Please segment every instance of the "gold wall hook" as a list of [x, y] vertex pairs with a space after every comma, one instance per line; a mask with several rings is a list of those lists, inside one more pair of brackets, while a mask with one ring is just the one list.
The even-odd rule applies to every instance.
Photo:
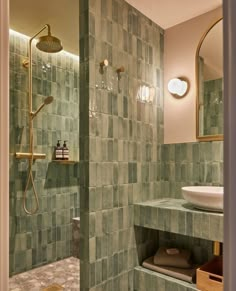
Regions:
[[116, 71], [118, 73], [124, 72], [125, 70], [124, 66], [119, 67]]
[[122, 66], [120, 67], [116, 70], [118, 78], [119, 81], [121, 78], [121, 72], [122, 74], [125, 70], [124, 66]]
[[107, 67], [109, 63], [107, 59], [104, 59], [101, 63], [100, 61], [100, 66], [99, 71], [102, 75], [104, 72], [104, 67]]

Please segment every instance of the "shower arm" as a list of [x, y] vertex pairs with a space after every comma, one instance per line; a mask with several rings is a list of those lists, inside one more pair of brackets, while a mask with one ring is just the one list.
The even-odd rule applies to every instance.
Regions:
[[[46, 29], [48, 29], [48, 34], [50, 34], [50, 26], [49, 24], [45, 24], [42, 28], [42, 29], [38, 31], [35, 35], [30, 38], [29, 43], [29, 53], [28, 72], [28, 88], [29, 92], [28, 96], [29, 114], [29, 132], [31, 138], [32, 135], [33, 129], [33, 120], [34, 114], [32, 110], [32, 43], [33, 39]], [[29, 149], [33, 157], [33, 140], [30, 139]]]

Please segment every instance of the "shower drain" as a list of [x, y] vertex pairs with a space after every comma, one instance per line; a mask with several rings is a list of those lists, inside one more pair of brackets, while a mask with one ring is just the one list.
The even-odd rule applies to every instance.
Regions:
[[44, 291], [63, 291], [63, 287], [57, 284], [53, 284], [49, 286], [41, 290]]

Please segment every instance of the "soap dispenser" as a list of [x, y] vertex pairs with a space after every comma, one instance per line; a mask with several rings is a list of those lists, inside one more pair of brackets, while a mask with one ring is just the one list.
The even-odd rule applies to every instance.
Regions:
[[66, 142], [68, 141], [64, 141], [63, 148], [62, 147], [63, 155], [63, 160], [69, 160], [69, 149], [67, 147]]
[[58, 140], [57, 145], [55, 149], [55, 159], [58, 160], [62, 160], [63, 158], [63, 150], [60, 144], [60, 140]]

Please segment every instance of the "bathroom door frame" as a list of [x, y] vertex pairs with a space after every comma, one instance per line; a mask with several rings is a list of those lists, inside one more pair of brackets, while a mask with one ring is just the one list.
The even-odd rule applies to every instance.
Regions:
[[[236, 287], [236, 278], [234, 274], [236, 267], [236, 229], [235, 225], [236, 217], [236, 197], [235, 193], [236, 185], [236, 180], [234, 176], [236, 171], [236, 83], [233, 79], [236, 74], [236, 19], [233, 14], [236, 9], [236, 0], [223, 0], [224, 32], [224, 83], [225, 103], [224, 116], [225, 122], [224, 135], [224, 175], [225, 187], [224, 206], [224, 291], [234, 291]], [[0, 0], [0, 291], [8, 291], [9, 265], [9, 84], [9, 4], [9, 0]]]
[[0, 291], [8, 291], [9, 266], [9, 0], [0, 0]]
[[235, 80], [236, 76], [236, 19], [234, 13], [236, 10], [236, 0], [223, 0], [223, 28], [224, 50], [224, 194], [224, 248], [223, 252], [224, 260], [224, 264], [223, 268], [224, 272], [224, 291], [232, 291], [236, 290], [236, 278], [235, 274], [236, 266], [236, 207], [236, 179], [235, 175], [236, 171], [236, 84]]

